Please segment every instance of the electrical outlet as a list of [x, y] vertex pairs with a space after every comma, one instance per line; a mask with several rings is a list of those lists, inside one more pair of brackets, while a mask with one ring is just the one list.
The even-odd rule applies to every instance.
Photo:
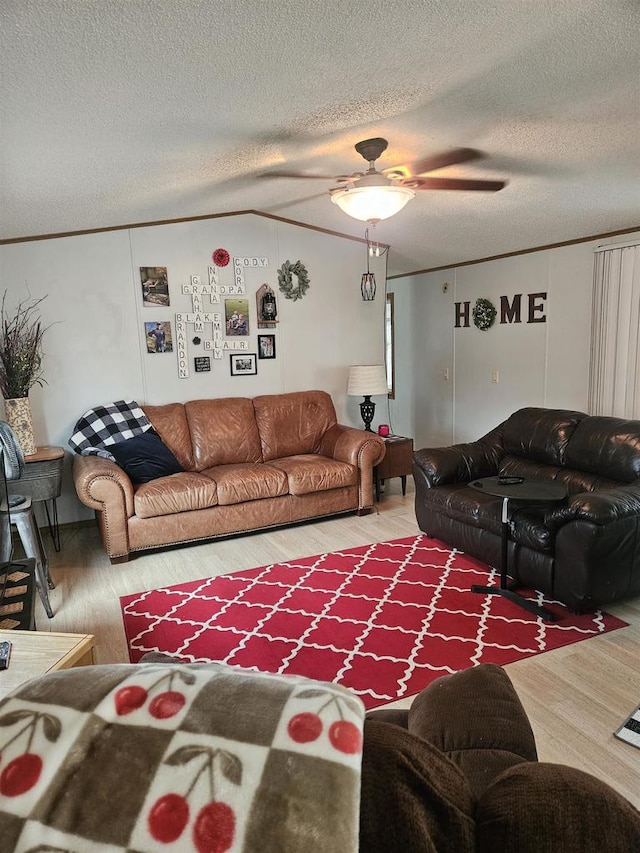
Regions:
[[491, 382], [495, 384], [499, 383], [499, 372], [498, 370], [494, 370], [492, 371], [492, 375]]
[[448, 381], [450, 377], [450, 373], [448, 368], [445, 368], [443, 371], [443, 379], [446, 381]]

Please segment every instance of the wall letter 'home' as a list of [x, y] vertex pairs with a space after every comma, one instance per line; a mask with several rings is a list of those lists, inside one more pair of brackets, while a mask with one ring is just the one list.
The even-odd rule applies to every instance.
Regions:
[[465, 327], [469, 327], [470, 323], [470, 300], [463, 303], [458, 302], [454, 303], [455, 307], [455, 328]]
[[547, 296], [547, 292], [542, 292], [540, 293], [533, 293], [528, 296], [529, 300], [528, 323], [546, 322], [546, 317], [543, 313], [542, 316], [535, 316], [536, 313], [543, 312], [545, 307], [542, 303], [537, 300], [546, 300]]
[[508, 296], [501, 296], [500, 301], [501, 310], [500, 311], [500, 323], [521, 323], [521, 294], [515, 294], [510, 306]]

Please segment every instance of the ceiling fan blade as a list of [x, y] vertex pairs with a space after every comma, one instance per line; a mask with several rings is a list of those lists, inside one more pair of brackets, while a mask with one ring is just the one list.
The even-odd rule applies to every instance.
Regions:
[[298, 198], [288, 201], [268, 206], [264, 208], [265, 212], [270, 213], [276, 213], [282, 210], [285, 210], [296, 205], [323, 197], [326, 197], [326, 191], [310, 195], [302, 198]]
[[444, 152], [410, 163], [388, 169], [382, 171], [389, 176], [393, 176], [393, 173], [397, 173], [402, 177], [407, 178], [411, 175], [420, 175], [461, 163], [468, 162], [479, 159], [485, 156], [481, 151], [469, 148], [459, 148]]
[[402, 185], [417, 190], [446, 190], [495, 192], [500, 190], [506, 186], [507, 181], [494, 181], [470, 179], [419, 177], [402, 181]]
[[290, 178], [309, 179], [332, 180], [346, 179], [346, 176], [322, 175], [283, 171], [272, 171], [259, 174], [258, 178]]

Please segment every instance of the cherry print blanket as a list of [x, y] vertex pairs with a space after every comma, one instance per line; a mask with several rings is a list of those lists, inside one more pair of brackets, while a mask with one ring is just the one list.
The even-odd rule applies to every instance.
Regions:
[[148, 851], [215, 853], [242, 851], [249, 853], [346, 853], [357, 850], [363, 713], [362, 701], [342, 687], [297, 677], [257, 673], [213, 663], [192, 665], [147, 663], [136, 665], [106, 665], [60, 671], [29, 681], [0, 703], [0, 847], [4, 853], [144, 853]]

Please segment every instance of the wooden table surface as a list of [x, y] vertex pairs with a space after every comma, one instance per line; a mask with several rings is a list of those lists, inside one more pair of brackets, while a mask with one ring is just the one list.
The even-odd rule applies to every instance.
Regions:
[[52, 671], [93, 663], [94, 635], [12, 630], [0, 632], [0, 641], [10, 640], [12, 644], [9, 668], [0, 672], [0, 700], [27, 680]]

